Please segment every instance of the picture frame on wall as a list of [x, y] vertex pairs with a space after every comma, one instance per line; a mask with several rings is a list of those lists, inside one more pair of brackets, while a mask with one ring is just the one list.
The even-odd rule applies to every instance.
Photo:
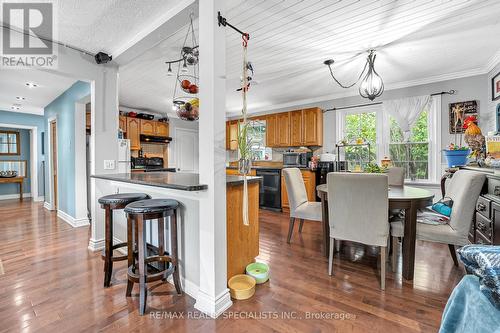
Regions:
[[463, 125], [464, 120], [469, 116], [473, 116], [478, 117], [479, 107], [477, 100], [473, 100], [469, 101], [459, 102], [449, 104], [449, 134], [461, 134], [465, 132]]
[[500, 99], [500, 71], [499, 73], [495, 75], [492, 79], [492, 101]]

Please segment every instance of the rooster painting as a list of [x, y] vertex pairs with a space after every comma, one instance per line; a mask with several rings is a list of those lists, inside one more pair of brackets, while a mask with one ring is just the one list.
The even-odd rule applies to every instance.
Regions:
[[468, 145], [472, 151], [471, 156], [476, 159], [482, 158], [484, 154], [485, 138], [477, 124], [477, 118], [474, 116], [467, 116], [463, 122], [463, 128], [465, 129], [464, 136], [465, 141]]

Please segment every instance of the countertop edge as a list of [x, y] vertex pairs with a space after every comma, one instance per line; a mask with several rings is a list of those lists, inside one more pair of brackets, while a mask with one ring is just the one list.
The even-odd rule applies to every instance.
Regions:
[[197, 185], [186, 185], [164, 184], [151, 183], [146, 181], [127, 179], [119, 179], [115, 177], [111, 176], [103, 175], [90, 175], [91, 178], [108, 180], [113, 181], [128, 183], [142, 185], [146, 186], [166, 188], [185, 191], [199, 191], [208, 189], [208, 185], [203, 184]]

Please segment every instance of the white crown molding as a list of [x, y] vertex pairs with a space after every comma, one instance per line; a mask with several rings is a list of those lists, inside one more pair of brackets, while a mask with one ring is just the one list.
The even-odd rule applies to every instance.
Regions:
[[[19, 199], [20, 198], [20, 194], [18, 193], [16, 194], [12, 194], [0, 195], [0, 201], [3, 200]], [[26, 198], [31, 197], [31, 193], [23, 193], [23, 198]]]
[[491, 57], [486, 66], [487, 73], [491, 72], [493, 69], [499, 65], [500, 65], [500, 49], [498, 52]]
[[82, 218], [78, 219], [74, 218], [68, 214], [60, 210], [57, 210], [57, 217], [62, 219], [64, 221], [69, 224], [73, 227], [78, 227], [89, 226], [90, 224], [89, 219], [87, 218]]
[[44, 109], [42, 108], [32, 108], [21, 110], [11, 110], [7, 108], [0, 108], [2, 112], [3, 111], [16, 113], [23, 114], [30, 114], [42, 116], [44, 115]]

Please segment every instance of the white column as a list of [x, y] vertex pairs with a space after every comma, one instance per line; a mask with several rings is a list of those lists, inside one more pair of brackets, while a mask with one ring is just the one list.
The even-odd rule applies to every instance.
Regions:
[[208, 191], [204, 192], [200, 201], [200, 233], [199, 237], [200, 247], [200, 282], [199, 291], [196, 299], [195, 308], [215, 318], [232, 305], [227, 285], [226, 211], [225, 140], [225, 29], [218, 26], [217, 19], [217, 11], [224, 13], [224, 0], [203, 0], [199, 2], [200, 78], [200, 107], [199, 130], [199, 166], [200, 182], [208, 185]]

